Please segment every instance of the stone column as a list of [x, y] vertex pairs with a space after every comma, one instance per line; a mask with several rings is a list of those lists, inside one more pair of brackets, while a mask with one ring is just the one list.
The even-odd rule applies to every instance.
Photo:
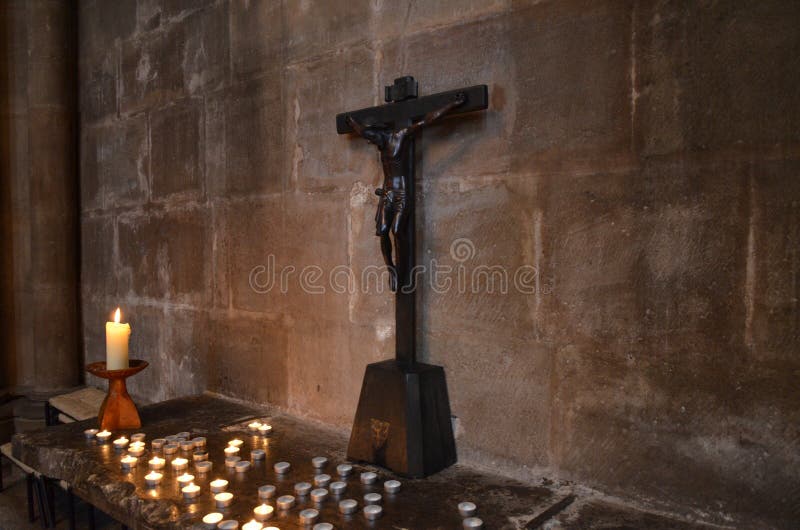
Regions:
[[2, 145], [4, 181], [0, 194], [2, 205], [3, 260], [2, 264], [3, 368], [10, 369], [0, 384], [15, 386], [23, 391], [46, 393], [76, 385], [80, 377], [79, 351], [78, 274], [79, 255], [78, 218], [76, 68], [76, 9], [72, 2], [47, 0], [11, 0], [4, 3], [1, 16], [6, 40], [2, 43], [6, 73], [2, 95]]

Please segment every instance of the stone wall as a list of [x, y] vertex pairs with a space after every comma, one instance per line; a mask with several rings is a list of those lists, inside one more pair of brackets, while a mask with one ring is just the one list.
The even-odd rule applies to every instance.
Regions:
[[[755, 512], [780, 524], [800, 516], [800, 398], [798, 394], [800, 201], [800, 55], [800, 8], [791, 2], [549, 1], [408, 1], [84, 0], [80, 6], [82, 288], [86, 361], [104, 358], [103, 323], [118, 304], [133, 326], [132, 353], [152, 366], [130, 382], [132, 391], [156, 401], [207, 389], [247, 400], [270, 403], [341, 427], [351, 423], [365, 364], [392, 355], [392, 300], [386, 293], [333, 290], [326, 280], [335, 266], [351, 266], [357, 275], [381, 262], [372, 222], [380, 168], [375, 151], [363, 141], [335, 135], [335, 113], [381, 103], [382, 86], [401, 74], [415, 75], [423, 94], [479, 83], [489, 84], [490, 110], [453, 120], [426, 132], [421, 143], [418, 225], [421, 263], [452, 267], [450, 290], [427, 285], [420, 294], [421, 358], [446, 367], [461, 459], [524, 475], [578, 480], [608, 492], [685, 506], [718, 522]], [[472, 289], [469, 280], [478, 266], [501, 266], [510, 273], [508, 293], [482, 288]], [[268, 270], [295, 267], [286, 284], [270, 287]], [[306, 266], [320, 266], [324, 278], [300, 277]], [[324, 295], [301, 289], [301, 281], [324, 286]], [[459, 266], [470, 284], [459, 290]]]

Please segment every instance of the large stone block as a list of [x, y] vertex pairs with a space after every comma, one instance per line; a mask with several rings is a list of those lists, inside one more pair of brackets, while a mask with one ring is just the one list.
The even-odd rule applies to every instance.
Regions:
[[204, 193], [204, 187], [202, 149], [204, 145], [203, 132], [202, 100], [186, 99], [151, 114], [151, 156], [152, 196], [153, 200], [162, 200], [172, 198], [200, 199]]
[[166, 212], [154, 211], [145, 214], [137, 212], [121, 215], [118, 220], [118, 244], [120, 292], [139, 297], [200, 305], [211, 301], [212, 246], [209, 213], [206, 208], [191, 208]]
[[292, 2], [284, 3], [284, 12], [286, 33], [284, 39], [288, 59], [292, 62], [343, 48], [356, 43], [366, 43], [371, 36], [373, 10], [372, 3], [368, 0], [354, 0], [347, 2], [332, 2], [324, 0], [313, 0], [304, 2]]
[[286, 72], [288, 101], [286, 106], [287, 142], [292, 159], [291, 165], [292, 177], [298, 188], [305, 191], [337, 189], [349, 189], [356, 180], [379, 183], [381, 178], [375, 146], [367, 146], [363, 140], [336, 135], [335, 118], [336, 113], [372, 106], [378, 88], [374, 83], [373, 51], [360, 48], [354, 48], [343, 52], [314, 61], [300, 63], [288, 67]]
[[254, 2], [247, 0], [233, 0], [230, 4], [230, 28], [231, 65], [234, 76], [244, 78], [265, 73], [269, 75], [280, 75], [284, 53], [283, 43], [284, 31], [283, 8], [288, 5], [291, 10], [293, 5], [280, 2]]
[[80, 254], [81, 270], [80, 285], [83, 296], [112, 296], [117, 294], [116, 265], [114, 259], [115, 239], [114, 222], [111, 216], [91, 216], [84, 215], [81, 220], [81, 247]]
[[467, 176], [508, 172], [510, 157], [510, 136], [514, 127], [518, 93], [514, 77], [510, 17], [502, 16], [476, 22], [452, 26], [431, 32], [423, 32], [385, 43], [378, 77], [381, 85], [391, 84], [393, 79], [405, 75], [413, 75], [418, 81], [421, 95], [481, 84], [488, 84], [490, 101], [488, 110], [456, 117], [425, 130], [421, 137], [422, 163], [417, 167], [422, 177], [453, 176]]
[[238, 398], [259, 403], [268, 403], [280, 406], [287, 406], [289, 399], [288, 390], [289, 386], [287, 344], [287, 327], [281, 319], [274, 319], [261, 315], [236, 314], [238, 315], [222, 315], [212, 321], [213, 331], [208, 356], [207, 376], [210, 390]]
[[454, 24], [461, 24], [467, 21], [486, 18], [507, 11], [512, 4], [512, 0], [448, 0], [433, 2], [416, 2], [412, 0], [380, 0], [376, 4], [374, 19], [375, 37], [381, 39], [393, 38], [401, 35], [408, 36], [420, 31], [433, 29]]
[[542, 173], [564, 171], [594, 172], [629, 165], [631, 156], [631, 2], [612, 0], [597, 2], [576, 0], [565, 2], [543, 2], [516, 10], [511, 17], [508, 40], [513, 56], [516, 101], [512, 145], [513, 157], [512, 170], [521, 173]]
[[286, 156], [284, 146], [284, 111], [281, 94], [280, 78], [268, 76], [256, 79], [230, 89], [207, 99], [206, 110], [207, 145], [211, 146], [207, 153], [207, 190], [216, 196], [256, 195], [281, 192], [284, 188], [285, 164]]
[[[177, 46], [183, 46], [181, 68], [183, 74], [183, 80], [186, 91], [191, 94], [210, 91], [224, 85], [228, 78], [230, 49], [228, 3], [224, 2], [193, 13], [180, 22], [173, 38]], [[201, 3], [192, 0], [192, 4]]]
[[80, 44], [79, 65], [80, 72], [79, 89], [79, 107], [82, 124], [88, 124], [115, 115], [117, 111], [118, 95], [117, 89], [119, 72], [118, 67], [120, 52], [119, 43], [113, 43], [107, 48], [100, 50], [93, 50], [91, 54], [86, 49], [88, 45]]
[[181, 26], [168, 31], [153, 31], [122, 42], [121, 53], [121, 77], [119, 85], [120, 113], [131, 114], [162, 105], [185, 96], [183, 60], [184, 56], [184, 34]]
[[103, 206], [107, 207], [138, 204], [147, 200], [148, 186], [149, 154], [146, 117], [143, 115], [114, 122], [104, 126], [84, 128], [81, 153], [81, 175], [82, 189], [82, 207], [87, 210]]
[[636, 108], [635, 119], [637, 152], [644, 156], [667, 154], [682, 151], [702, 151], [713, 149], [767, 148], [776, 145], [796, 145], [800, 137], [800, 94], [795, 90], [787, 90], [800, 76], [800, 56], [795, 52], [800, 46], [800, 35], [796, 30], [800, 14], [800, 6], [793, 2], [772, 1], [721, 4], [704, 2], [694, 3], [646, 1], [638, 5], [635, 18], [636, 82]]

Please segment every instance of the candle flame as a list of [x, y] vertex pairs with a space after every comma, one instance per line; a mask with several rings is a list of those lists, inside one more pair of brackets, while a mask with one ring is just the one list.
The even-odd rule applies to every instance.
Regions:
[[118, 307], [115, 312], [114, 317], [114, 322], [116, 323], [120, 323], [121, 314], [120, 309], [120, 308]]

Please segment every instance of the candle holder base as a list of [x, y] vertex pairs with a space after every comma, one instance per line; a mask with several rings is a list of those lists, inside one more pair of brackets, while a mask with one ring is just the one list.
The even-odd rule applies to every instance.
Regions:
[[143, 360], [131, 359], [129, 363], [129, 368], [120, 370], [106, 370], [106, 362], [92, 363], [86, 366], [86, 370], [93, 375], [109, 380], [108, 391], [100, 409], [98, 419], [100, 428], [109, 431], [114, 430], [137, 429], [141, 427], [141, 422], [138, 411], [126, 388], [126, 379], [143, 370], [149, 363]]

